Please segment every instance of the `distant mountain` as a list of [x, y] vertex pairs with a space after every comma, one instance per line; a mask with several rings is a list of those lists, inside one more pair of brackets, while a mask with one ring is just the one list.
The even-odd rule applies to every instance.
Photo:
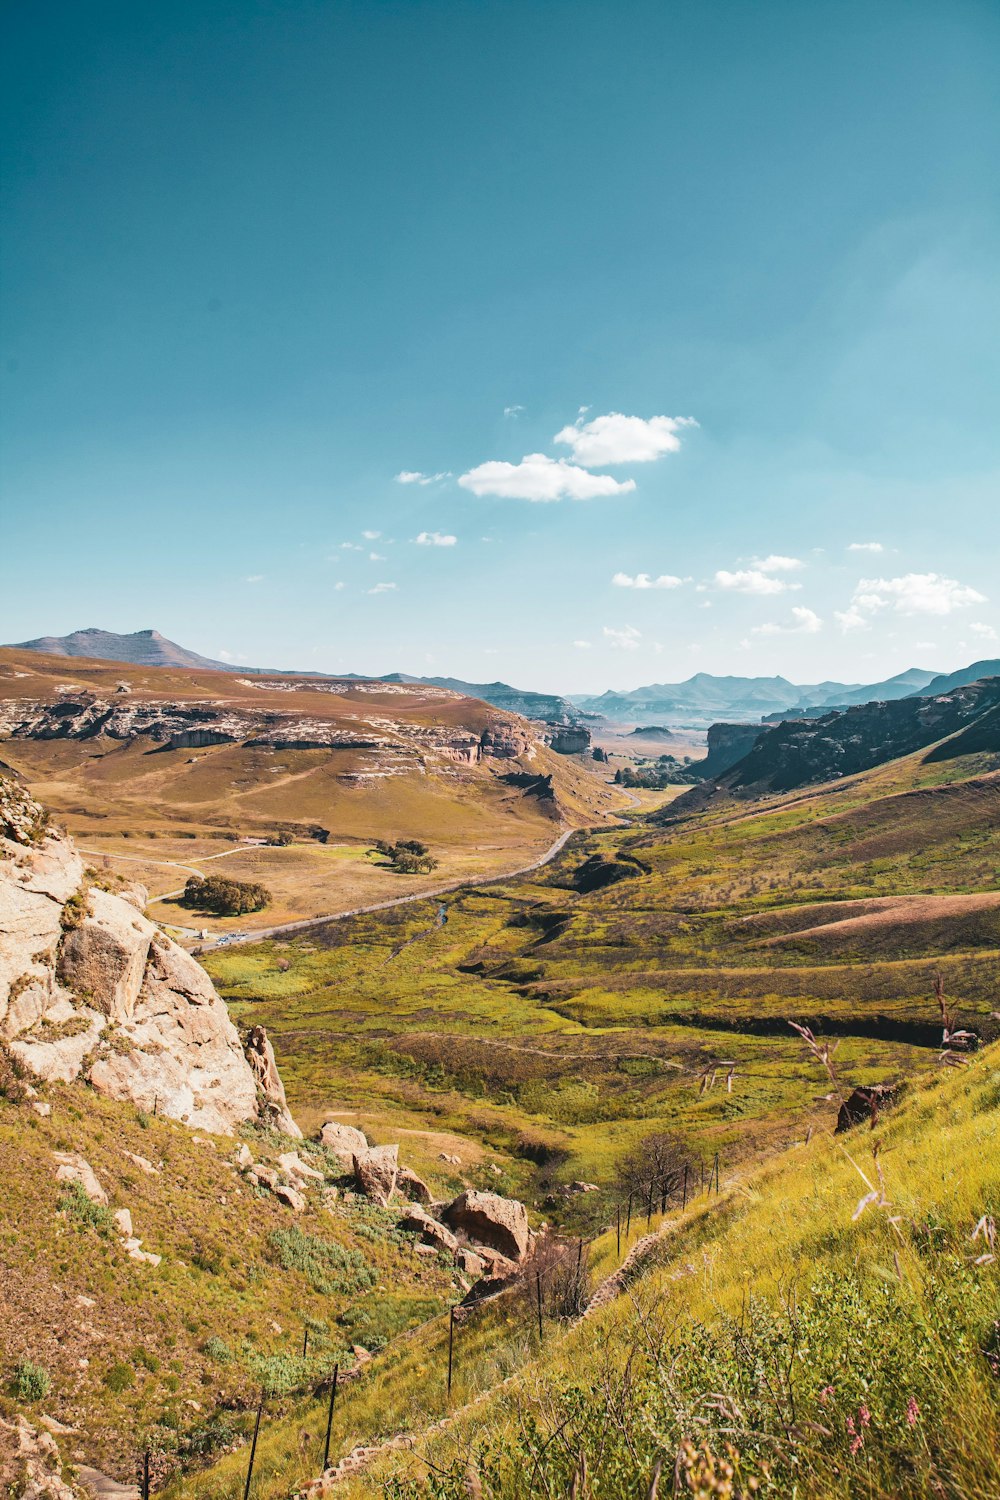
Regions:
[[657, 718], [665, 725], [703, 726], [721, 720], [728, 722], [767, 722], [790, 716], [817, 717], [830, 710], [873, 701], [893, 701], [924, 690], [935, 678], [934, 672], [914, 667], [883, 681], [872, 684], [847, 684], [831, 681], [799, 686], [782, 677], [738, 677], [699, 673], [680, 683], [654, 684], [628, 691], [610, 691], [598, 696], [573, 696], [578, 708], [624, 723]]
[[936, 696], [986, 678], [1000, 677], [1000, 659], [986, 659], [974, 663], [953, 673], [935, 676], [922, 688], [917, 690], [920, 696]]
[[[127, 663], [138, 666], [170, 666], [190, 669], [222, 671], [244, 675], [319, 676], [317, 672], [294, 672], [239, 665], [206, 658], [167, 639], [155, 630], [144, 630], [125, 635], [89, 627], [61, 637], [48, 636], [14, 644], [14, 649], [30, 650], [49, 655], [93, 658]], [[379, 681], [388, 683], [439, 686], [531, 719], [566, 725], [580, 725], [587, 716], [562, 696], [520, 690], [502, 682], [479, 684], [446, 677], [419, 677], [393, 671], [378, 678], [355, 673], [335, 674], [347, 680]]]
[[927, 694], [889, 701], [872, 701], [819, 717], [784, 721], [760, 732], [743, 758], [677, 800], [662, 815], [666, 817], [708, 806], [720, 793], [743, 798], [786, 792], [814, 783], [862, 772], [955, 735], [950, 752], [946, 745], [934, 752], [936, 759], [977, 751], [1000, 751], [1000, 675], [962, 685], [945, 694]]
[[232, 671], [233, 665], [206, 658], [167, 639], [154, 629], [143, 630], [128, 634], [119, 634], [96, 628], [86, 628], [62, 637], [48, 636], [13, 644], [16, 649], [26, 649], [49, 655], [92, 658], [124, 662], [140, 666], [165, 666]]

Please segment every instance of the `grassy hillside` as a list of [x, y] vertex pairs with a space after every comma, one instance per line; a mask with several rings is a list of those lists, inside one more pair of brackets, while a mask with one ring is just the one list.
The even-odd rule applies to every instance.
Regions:
[[[939, 1068], [914, 1079], [899, 1109], [841, 1138], [822, 1132], [725, 1185], [719, 1197], [700, 1195], [687, 1211], [652, 1220], [659, 1238], [600, 1310], [579, 1323], [546, 1316], [540, 1344], [531, 1297], [484, 1309], [461, 1326], [451, 1402], [446, 1389], [446, 1326], [439, 1320], [389, 1348], [360, 1382], [342, 1391], [334, 1426], [334, 1457], [405, 1430], [412, 1434], [409, 1446], [386, 1449], [329, 1492], [349, 1497], [524, 1500], [531, 1496], [642, 1496], [661, 1467], [663, 1492], [669, 1492], [676, 1464], [682, 1493], [889, 1499], [926, 1496], [941, 1500], [992, 1500], [1000, 1485], [1000, 1310], [995, 1231], [1000, 1204], [1000, 1056], [994, 1045], [961, 1070]], [[321, 1394], [264, 1426], [253, 1490], [260, 1500], [286, 1495], [313, 1477], [327, 1410]], [[188, 1483], [184, 1495], [236, 1500], [246, 1473], [246, 1453], [225, 1459]], [[589, 1287], [599, 1285], [619, 1260], [614, 1232], [589, 1246]], [[707, 1475], [723, 1461], [736, 1465], [736, 1489], [710, 1488]]]

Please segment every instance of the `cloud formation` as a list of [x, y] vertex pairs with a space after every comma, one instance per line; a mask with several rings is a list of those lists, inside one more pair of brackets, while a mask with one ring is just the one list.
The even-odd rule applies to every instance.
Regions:
[[394, 582], [381, 582], [366, 591], [371, 595], [377, 595], [396, 590], [397, 586]]
[[974, 634], [980, 638], [989, 641], [997, 641], [1000, 637], [994, 627], [988, 623], [980, 622], [974, 622], [969, 624], [969, 630]]
[[416, 544], [424, 546], [449, 547], [456, 545], [457, 537], [451, 534], [444, 534], [436, 531], [432, 532], [423, 531], [413, 540]]
[[634, 650], [638, 648], [638, 642], [641, 637], [641, 632], [632, 626], [626, 626], [619, 628], [604, 626], [602, 630], [602, 634], [612, 648]]
[[432, 474], [426, 474], [420, 471], [414, 471], [402, 470], [394, 476], [395, 481], [402, 484], [415, 484], [424, 486], [439, 482], [450, 477], [450, 471], [443, 471]]
[[683, 579], [674, 575], [661, 575], [654, 577], [645, 573], [640, 573], [636, 575], [629, 575], [623, 572], [616, 572], [612, 578], [612, 583], [616, 586], [641, 590], [650, 589], [673, 589], [682, 585]]
[[555, 442], [570, 447], [574, 459], [584, 467], [591, 468], [615, 464], [653, 461], [680, 448], [680, 433], [683, 428], [698, 425], [693, 418], [657, 416], [648, 419], [611, 412], [584, 423], [582, 412], [576, 423], [563, 427], [554, 437]]
[[849, 610], [844, 615], [858, 614], [863, 618], [891, 608], [897, 614], [909, 615], [923, 614], [945, 616], [959, 609], [986, 602], [985, 596], [970, 586], [935, 572], [910, 573], [892, 578], [862, 578], [856, 585]]
[[876, 554], [881, 553], [885, 550], [882, 543], [875, 541], [856, 543], [848, 544], [847, 551], [856, 553], [861, 552]]
[[822, 628], [823, 621], [812, 609], [802, 606], [793, 606], [791, 610], [791, 622], [787, 623], [768, 622], [752, 628], [752, 633], [760, 635], [780, 635], [801, 633], [810, 634], [818, 633]]
[[715, 573], [715, 582], [718, 587], [725, 590], [763, 596], [775, 595], [787, 591], [801, 588], [800, 584], [787, 581], [764, 570], [763, 566], [758, 565], [752, 568], [734, 571], [720, 570]]
[[526, 455], [518, 464], [501, 461], [486, 461], [459, 477], [458, 485], [478, 496], [493, 496], [537, 502], [552, 502], [564, 498], [582, 500], [631, 492], [635, 487], [635, 480], [619, 481], [608, 475], [595, 475], [562, 459], [556, 460], [540, 453]]

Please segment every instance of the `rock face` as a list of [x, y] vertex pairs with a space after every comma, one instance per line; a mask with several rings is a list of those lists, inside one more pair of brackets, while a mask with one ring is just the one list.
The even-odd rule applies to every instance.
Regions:
[[546, 738], [550, 746], [556, 753], [568, 755], [583, 753], [591, 747], [591, 732], [588, 728], [581, 726], [564, 727], [558, 726], [546, 726], [547, 730]]
[[303, 1134], [289, 1112], [284, 1089], [275, 1061], [273, 1049], [263, 1026], [255, 1026], [249, 1031], [246, 1047], [246, 1057], [251, 1067], [261, 1099], [260, 1113], [271, 1123], [274, 1128], [291, 1137], [301, 1139]]
[[518, 1262], [524, 1258], [530, 1244], [530, 1234], [525, 1207], [519, 1201], [480, 1191], [468, 1190], [457, 1197], [443, 1212], [442, 1218], [451, 1229], [463, 1233], [472, 1241], [492, 1248], [508, 1259]]
[[208, 1131], [229, 1134], [240, 1121], [264, 1117], [297, 1136], [267, 1037], [257, 1039], [249, 1062], [224, 1004], [206, 974], [190, 955], [163, 935], [137, 908], [140, 893], [115, 894], [87, 884], [83, 864], [70, 839], [47, 828], [42, 809], [12, 780], [0, 776], [0, 1037], [35, 1075], [56, 1082], [83, 1078], [100, 1092]]
[[707, 777], [718, 775], [732, 767], [752, 750], [757, 741], [766, 730], [766, 725], [756, 724], [718, 722], [711, 725], [707, 732], [708, 754], [697, 768]]
[[398, 1145], [387, 1145], [380, 1147], [369, 1147], [363, 1152], [356, 1153], [354, 1157], [354, 1171], [359, 1189], [372, 1201], [382, 1206], [388, 1206], [396, 1186], [398, 1171]]

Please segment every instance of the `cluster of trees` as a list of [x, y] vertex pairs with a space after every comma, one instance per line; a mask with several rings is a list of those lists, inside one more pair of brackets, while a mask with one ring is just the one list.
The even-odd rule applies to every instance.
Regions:
[[702, 778], [687, 756], [679, 763], [673, 755], [664, 754], [654, 762], [641, 764], [637, 769], [627, 766], [617, 769], [613, 781], [624, 786], [658, 790], [674, 784], [693, 784]]
[[437, 867], [438, 861], [430, 855], [428, 846], [417, 840], [400, 840], [394, 843], [379, 839], [373, 846], [373, 851], [386, 858], [396, 872], [411, 874], [429, 872]]
[[191, 877], [186, 884], [182, 900], [182, 905], [220, 915], [241, 915], [263, 909], [271, 900], [271, 893], [260, 884], [233, 880], [217, 876], [207, 878]]

